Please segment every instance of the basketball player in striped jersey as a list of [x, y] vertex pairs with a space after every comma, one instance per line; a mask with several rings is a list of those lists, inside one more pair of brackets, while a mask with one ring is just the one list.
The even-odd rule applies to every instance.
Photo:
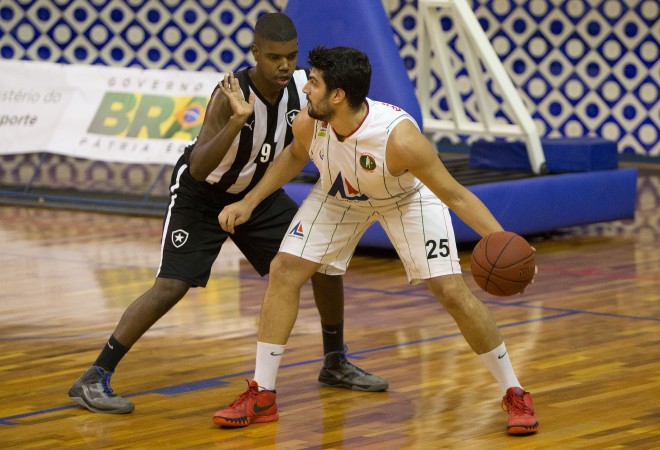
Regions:
[[[181, 299], [191, 287], [204, 287], [209, 279], [212, 266], [228, 236], [216, 220], [223, 207], [241, 199], [258, 183], [275, 158], [292, 139], [291, 123], [298, 112], [306, 106], [306, 97], [301, 91], [307, 80], [307, 71], [297, 68], [298, 42], [294, 23], [285, 14], [273, 13], [264, 15], [257, 21], [252, 52], [257, 65], [224, 77], [212, 94], [200, 132], [196, 140], [186, 149], [174, 168], [170, 185], [171, 196], [162, 234], [160, 266], [153, 286], [129, 306], [95, 362], [75, 383], [69, 391], [69, 396], [77, 403], [93, 412], [110, 413], [129, 413], [135, 409], [132, 402], [114, 393], [110, 386], [110, 378], [120, 360], [146, 331]], [[362, 391], [385, 391], [388, 387], [387, 381], [362, 370], [347, 360], [343, 336], [344, 299], [342, 277], [319, 273], [312, 277], [314, 296], [320, 314], [325, 358], [318, 379], [320, 384]], [[297, 211], [297, 204], [278, 188], [257, 206], [253, 218], [235, 230], [232, 240], [261, 275], [266, 274], [292, 219]]]
[[382, 225], [403, 263], [410, 283], [424, 282], [456, 322], [467, 342], [494, 376], [503, 393], [502, 404], [509, 414], [507, 429], [510, 434], [529, 434], [537, 431], [538, 424], [530, 394], [522, 388], [513, 370], [505, 345], [492, 315], [485, 305], [472, 294], [462, 277], [449, 209], [453, 209], [462, 220], [482, 236], [502, 230], [501, 226], [484, 204], [450, 175], [412, 117], [396, 106], [368, 99], [371, 69], [367, 55], [348, 47], [318, 47], [309, 54], [311, 71], [304, 89], [309, 105], [298, 115], [294, 124], [294, 139], [274, 163], [272, 168], [241, 202], [225, 207], [218, 219], [222, 227], [232, 234], [247, 220], [256, 206], [294, 176], [312, 158], [322, 176], [299, 210], [272, 264], [259, 324], [255, 376], [248, 384], [248, 390], [227, 407], [214, 413], [213, 422], [221, 426], [236, 427], [278, 420], [275, 383], [284, 348], [296, 319], [301, 286], [316, 272], [337, 275], [344, 273], [360, 237], [376, 220]]

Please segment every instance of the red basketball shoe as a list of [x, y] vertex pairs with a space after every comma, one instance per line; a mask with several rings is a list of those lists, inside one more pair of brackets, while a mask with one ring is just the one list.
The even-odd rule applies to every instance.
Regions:
[[253, 423], [260, 423], [277, 421], [279, 417], [276, 402], [276, 395], [275, 391], [263, 390], [260, 391], [257, 382], [253, 380], [248, 382], [248, 390], [236, 398], [227, 408], [217, 411], [212, 418], [215, 424], [227, 427], [243, 427]]
[[507, 390], [505, 395], [502, 400], [502, 407], [509, 415], [507, 429], [508, 434], [529, 434], [538, 432], [538, 419], [536, 417], [531, 394], [518, 387], [512, 387]]

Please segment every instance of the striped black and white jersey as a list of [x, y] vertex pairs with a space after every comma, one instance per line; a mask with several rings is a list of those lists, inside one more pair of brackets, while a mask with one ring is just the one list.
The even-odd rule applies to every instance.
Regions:
[[[273, 161], [292, 140], [293, 136], [291, 126], [296, 114], [307, 105], [306, 95], [301, 92], [307, 80], [306, 69], [297, 69], [286, 89], [282, 91], [278, 100], [273, 106], [268, 103], [250, 80], [247, 68], [234, 74], [247, 101], [251, 92], [255, 93], [254, 113], [248, 119], [240, 133], [235, 138], [222, 162], [206, 179], [207, 183], [213, 184], [215, 189], [234, 194], [246, 193], [257, 184]], [[192, 151], [192, 145], [186, 151]]]

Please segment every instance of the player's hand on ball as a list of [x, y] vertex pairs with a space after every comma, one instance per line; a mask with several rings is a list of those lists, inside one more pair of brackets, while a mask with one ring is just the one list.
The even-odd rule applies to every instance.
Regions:
[[[534, 274], [531, 280], [530, 281], [528, 286], [534, 283], [536, 275], [538, 274], [538, 267], [536, 264], [534, 267]], [[534, 253], [535, 255], [536, 249], [536, 248], [532, 246], [530, 246], [532, 250]], [[521, 294], [523, 294], [525, 290], [524, 288], [520, 293]]]
[[506, 231], [499, 231], [484, 237], [476, 245], [471, 256], [471, 271], [474, 280], [481, 288], [492, 295], [501, 296], [508, 296], [523, 292], [526, 287], [531, 283], [538, 270], [535, 263], [535, 249], [522, 237], [514, 233]]

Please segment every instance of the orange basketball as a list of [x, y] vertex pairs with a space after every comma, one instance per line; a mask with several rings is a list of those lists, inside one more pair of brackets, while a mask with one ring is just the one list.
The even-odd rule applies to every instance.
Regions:
[[532, 280], [535, 274], [535, 256], [533, 248], [524, 238], [513, 232], [503, 231], [493, 233], [481, 239], [474, 248], [470, 260], [473, 279], [484, 291], [497, 296], [510, 296], [523, 291]]

